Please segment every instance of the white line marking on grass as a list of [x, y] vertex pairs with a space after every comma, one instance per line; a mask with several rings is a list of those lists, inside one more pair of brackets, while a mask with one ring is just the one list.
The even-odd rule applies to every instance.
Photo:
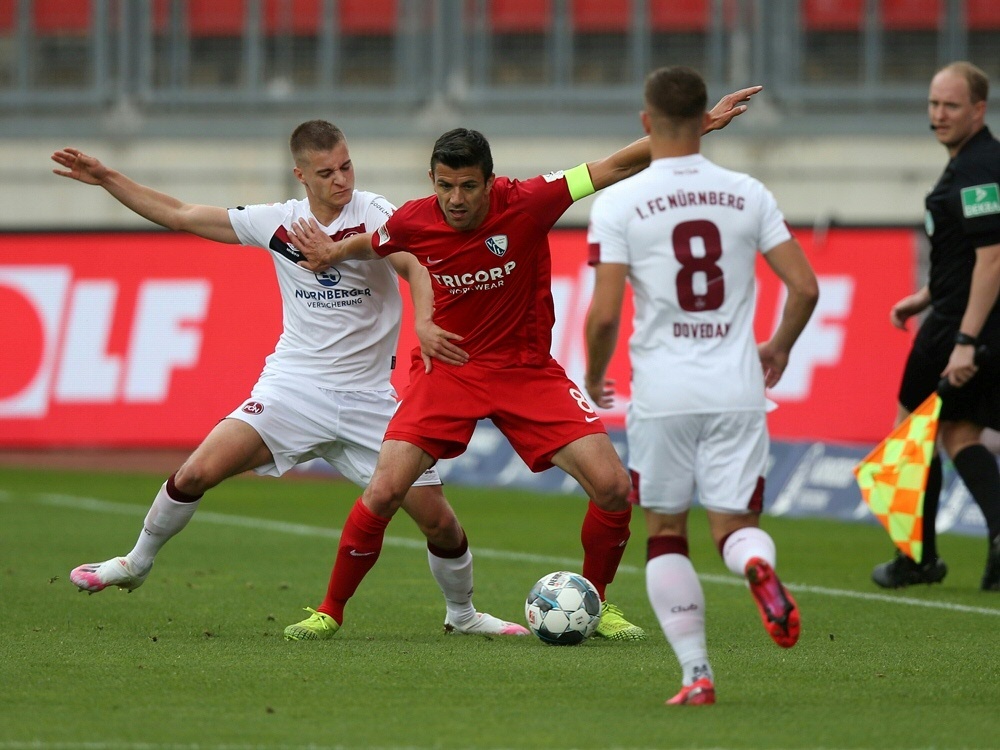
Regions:
[[[970, 606], [947, 602], [918, 599], [909, 597], [875, 593], [835, 589], [805, 584], [786, 584], [786, 588], [796, 592], [816, 593], [833, 597], [846, 598], [901, 604], [929, 608], [995, 616], [1000, 616], [1000, 609]], [[737, 578], [727, 578], [722, 576], [708, 575], [700, 575], [700, 579], [714, 583], [736, 583], [743, 586], [743, 581]]]
[[[835, 589], [804, 584], [786, 584], [786, 588], [796, 592], [814, 593], [837, 598], [846, 598], [889, 603], [991, 616], [1000, 616], [1000, 609], [973, 606], [894, 595]], [[339, 539], [342, 529], [322, 527], [199, 510], [194, 518], [206, 523], [284, 533], [300, 536]], [[140, 517], [145, 515], [146, 509], [130, 504], [62, 494], [38, 493], [31, 496], [36, 502], [49, 506]], [[579, 563], [579, 559], [482, 548], [475, 548], [474, 555], [481, 558], [542, 564], [571, 568]], [[423, 550], [427, 547], [425, 541], [386, 535], [384, 542], [385, 546]], [[699, 574], [700, 579], [708, 583], [744, 586], [745, 582], [735, 576], [722, 576], [710, 574]], [[644, 574], [644, 568], [630, 565], [620, 565], [619, 572], [630, 574]], [[0, 489], [0, 502], [9, 502], [13, 497], [12, 493]], [[4, 745], [0, 742], [0, 750], [4, 750]]]
[[[213, 744], [201, 743], [176, 743], [96, 741], [70, 742], [32, 740], [33, 741], [0, 741], [0, 750], [435, 750], [440, 745], [426, 746], [395, 745], [391, 746], [357, 746], [305, 744], [250, 744], [228, 743]], [[512, 750], [510, 747], [485, 748], [485, 750]], [[658, 749], [637, 747], [629, 750], [656, 750]], [[729, 748], [715, 747], [708, 750], [730, 750]]]
[[[351, 748], [341, 745], [300, 745], [230, 744], [182, 743], [165, 743], [143, 742], [133, 743], [108, 741], [110, 742], [50, 742], [37, 740], [21, 742], [13, 741], [0, 741], [0, 750], [360, 750], [356, 746]], [[417, 746], [408, 747], [404, 746], [380, 747], [366, 747], [362, 750], [425, 750]]]
[[[51, 741], [34, 740], [30, 741], [0, 741], [0, 750], [432, 750], [441, 746], [394, 745], [390, 746], [357, 746], [306, 744], [291, 744], [191, 743], [178, 743], [95, 741]], [[485, 750], [512, 750], [508, 747], [485, 748]], [[653, 750], [655, 749], [638, 747], [630, 750]], [[709, 750], [731, 750], [727, 748], [716, 747]]]

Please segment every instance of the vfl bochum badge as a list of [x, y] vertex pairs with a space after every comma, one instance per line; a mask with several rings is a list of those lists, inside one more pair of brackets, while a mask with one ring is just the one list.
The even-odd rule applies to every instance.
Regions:
[[486, 239], [485, 243], [488, 249], [494, 254], [499, 257], [501, 257], [506, 253], [508, 246], [508, 239], [507, 235], [495, 235]]

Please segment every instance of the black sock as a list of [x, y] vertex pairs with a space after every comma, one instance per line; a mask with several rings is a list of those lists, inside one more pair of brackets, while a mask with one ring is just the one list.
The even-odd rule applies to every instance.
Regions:
[[942, 486], [942, 463], [936, 451], [929, 466], [924, 499], [922, 532], [923, 538], [923, 548], [922, 559], [923, 563], [933, 562], [938, 556], [936, 548], [936, 530], [935, 526]]
[[993, 454], [983, 444], [974, 444], [960, 451], [952, 460], [959, 475], [982, 512], [986, 521], [990, 540], [995, 539], [1000, 533], [1000, 469]]

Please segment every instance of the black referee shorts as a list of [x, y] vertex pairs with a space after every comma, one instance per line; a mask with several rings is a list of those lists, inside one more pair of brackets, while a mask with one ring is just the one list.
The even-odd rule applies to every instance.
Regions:
[[[921, 325], [906, 363], [898, 395], [899, 403], [910, 412], [914, 411], [937, 387], [952, 351], [960, 320], [946, 319], [931, 313]], [[1000, 350], [997, 345], [988, 343], [989, 352], [984, 360], [979, 363], [979, 370], [974, 378], [961, 388], [951, 389], [942, 397], [941, 419], [955, 421], [961, 420], [1000, 430]]]

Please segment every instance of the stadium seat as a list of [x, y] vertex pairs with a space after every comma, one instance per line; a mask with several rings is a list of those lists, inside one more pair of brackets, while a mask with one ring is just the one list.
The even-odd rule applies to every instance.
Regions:
[[[234, 37], [242, 36], [246, 24], [245, 15], [248, 9], [247, 0], [189, 0], [181, 6], [187, 10], [187, 25], [191, 38]], [[317, 36], [322, 26], [323, 0], [264, 0], [262, 4], [262, 32], [268, 36], [291, 33], [296, 36]], [[394, 35], [397, 22], [398, 0], [340, 0], [337, 4], [340, 32], [347, 35]], [[157, 30], [164, 30], [167, 26], [172, 4], [179, 0], [154, 0], [154, 15]]]
[[627, 33], [631, 27], [631, 0], [574, 0], [571, 4], [571, 21], [574, 32], [583, 34], [592, 33]]
[[[485, 18], [480, 19], [486, 25], [489, 41], [489, 53], [484, 52], [486, 59], [490, 59], [490, 69], [487, 75], [492, 82], [504, 85], [518, 85], [544, 82], [548, 77], [549, 34], [553, 26], [553, 0], [488, 0], [484, 5]], [[465, 5], [468, 11], [479, 7], [480, 3], [469, 2]]]
[[925, 84], [933, 75], [938, 66], [939, 32], [944, 26], [944, 0], [882, 0], [880, 18], [884, 32], [885, 46], [881, 69], [884, 80]]
[[804, 40], [802, 66], [802, 79], [808, 83], [823, 83], [848, 84], [858, 81], [861, 74], [860, 64], [863, 26], [865, 21], [866, 0], [805, 0], [801, 8], [801, 26]]
[[178, 5], [185, 14], [185, 22], [189, 35], [196, 38], [229, 37], [242, 36], [245, 26], [244, 14], [246, 9], [246, 0], [189, 0], [185, 3], [181, 0], [154, 0], [152, 7], [153, 27], [156, 33], [165, 33], [169, 28], [174, 6]]
[[[395, 34], [398, 16], [398, 0], [340, 0], [339, 6], [341, 31], [346, 34], [353, 35], [381, 35], [390, 36]], [[315, 4], [320, 0], [309, 0]]]
[[[648, 0], [649, 26], [651, 33], [651, 61], [653, 66], [682, 64], [689, 65], [706, 72], [708, 63], [707, 50], [708, 31], [711, 27], [713, 0]], [[726, 21], [730, 20], [734, 5], [728, 0], [724, 6]]]
[[624, 83], [628, 77], [627, 55], [628, 35], [632, 27], [632, 0], [571, 0], [569, 5], [571, 30], [573, 34], [573, 80], [589, 84], [615, 84]]
[[[349, 36], [394, 35], [397, 23], [398, 0], [341, 0], [337, 3], [339, 32]], [[264, 28], [266, 34], [271, 35], [291, 32], [295, 36], [314, 36], [319, 34], [322, 27], [323, 0], [264, 0]]]
[[967, 25], [970, 31], [1000, 31], [1000, 2], [996, 0], [967, 0], [966, 9], [966, 15]]
[[[703, 32], [708, 28], [711, 15], [710, 0], [649, 0], [650, 28], [655, 32]], [[731, 7], [725, 9], [730, 12]]]
[[43, 35], [83, 36], [88, 34], [90, 30], [92, 9], [90, 0], [77, 0], [71, 3], [64, 0], [35, 0], [33, 6], [33, 15], [32, 22], [36, 32]]
[[804, 28], [810, 32], [840, 32], [844, 31], [853, 32], [860, 30], [863, 24], [865, 0], [806, 0], [803, 7], [803, 20]]
[[493, 32], [499, 34], [546, 33], [551, 26], [552, 12], [552, 0], [492, 0], [489, 13], [490, 23]]
[[322, 4], [321, 0], [264, 0], [262, 10], [262, 25], [265, 35], [271, 36], [278, 35], [313, 36], [319, 33], [321, 22]]
[[942, 5], [941, 0], [881, 0], [881, 21], [886, 31], [919, 31], [936, 30], [942, 22]]
[[16, 6], [14, 0], [0, 0], [0, 32], [7, 33], [13, 30], [16, 24]]
[[[63, 0], [35, 0], [29, 7], [29, 22], [35, 34], [36, 54], [45, 61], [33, 74], [35, 84], [45, 87], [73, 87], [86, 86], [92, 82], [94, 55], [94, 45], [91, 35], [91, 28], [93, 21], [93, 3], [89, 0], [70, 2]], [[12, 3], [11, 21], [17, 4]]]
[[241, 36], [245, 27], [246, 0], [191, 0], [187, 5], [188, 14], [187, 18], [189, 34], [193, 37], [199, 38], [214, 37], [230, 37]]

